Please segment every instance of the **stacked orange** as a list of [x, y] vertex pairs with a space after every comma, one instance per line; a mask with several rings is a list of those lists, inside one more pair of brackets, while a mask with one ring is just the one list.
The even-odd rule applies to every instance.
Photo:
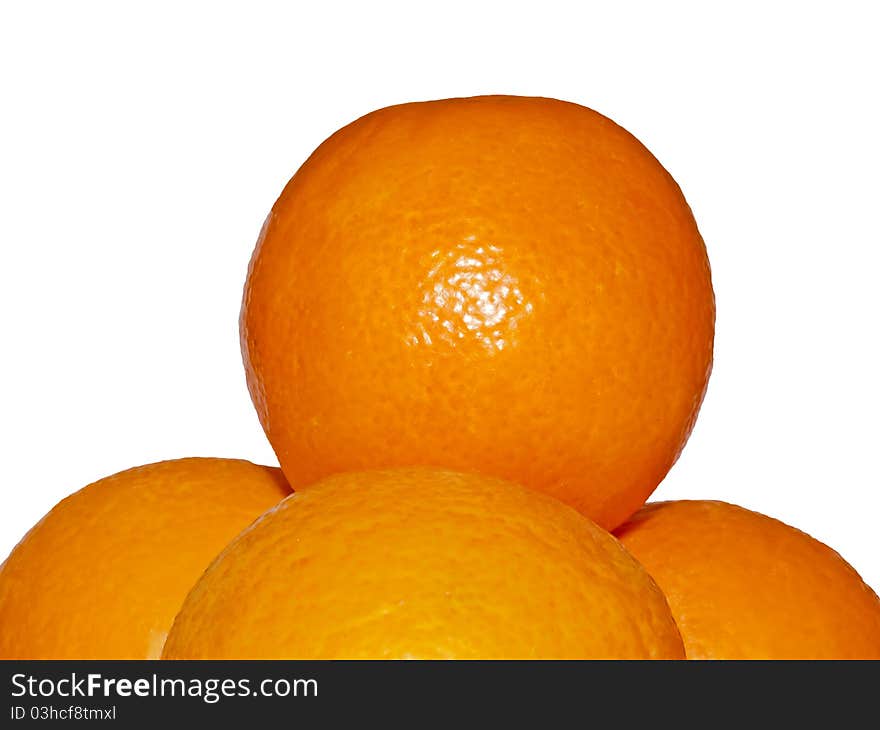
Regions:
[[[240, 324], [247, 383], [262, 425], [294, 494], [275, 470], [223, 460], [171, 462], [104, 479], [64, 501], [28, 534], [0, 569], [0, 655], [21, 657], [102, 656], [167, 658], [473, 658], [740, 658], [880, 656], [880, 601], [849, 566], [828, 547], [781, 523], [734, 506], [708, 502], [643, 504], [673, 465], [693, 428], [712, 368], [714, 299], [706, 250], [690, 209], [674, 180], [642, 144], [614, 122], [582, 106], [548, 99], [496, 96], [399, 105], [374, 112], [341, 129], [318, 147], [287, 185], [263, 226], [247, 277]], [[62, 591], [94, 585], [87, 602], [62, 602]], [[114, 628], [97, 632], [83, 615]]]

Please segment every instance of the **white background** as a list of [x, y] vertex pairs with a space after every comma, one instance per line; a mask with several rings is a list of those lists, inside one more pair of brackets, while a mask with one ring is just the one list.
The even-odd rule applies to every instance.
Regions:
[[710, 253], [718, 304], [716, 362], [704, 408], [689, 446], [654, 498], [720, 498], [777, 516], [837, 548], [874, 587], [880, 588], [878, 440], [880, 405], [878, 202], [880, 167], [877, 26], [868, 4], [785, 4], [645, 3], [447, 3], [416, 3], [243, 3], [4, 2], [0, 11], [0, 300], [2, 331], [0, 382], [0, 559], [58, 499], [91, 481], [133, 465], [184, 455], [234, 456], [275, 464], [245, 390], [236, 323], [246, 266], [262, 220], [287, 179], [316, 145], [337, 128], [372, 109], [398, 102], [486, 93], [541, 95], [576, 101], [612, 117], [639, 137], [679, 181], [693, 208]]

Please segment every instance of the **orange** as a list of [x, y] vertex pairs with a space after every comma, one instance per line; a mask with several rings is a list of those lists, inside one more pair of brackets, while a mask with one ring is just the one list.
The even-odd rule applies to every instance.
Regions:
[[133, 659], [158, 658], [168, 630], [189, 588], [221, 549], [260, 514], [291, 492], [279, 470], [236, 460], [191, 458], [142, 466], [97, 481], [58, 503], [21, 541], [0, 568], [0, 659]]
[[775, 519], [729, 504], [710, 501], [680, 501], [648, 504], [618, 531], [619, 538], [652, 575], [665, 592], [683, 638], [689, 659], [829, 659], [880, 658], [880, 602], [876, 595], [835, 551], [804, 533]]
[[240, 322], [247, 381], [259, 418], [294, 489], [336, 472], [425, 464], [499, 476], [554, 495], [610, 529], [642, 505], [676, 459], [691, 431], [706, 387], [712, 361], [714, 301], [705, 247], [678, 185], [644, 146], [625, 130], [589, 108], [550, 99], [495, 96], [406, 104], [376, 111], [343, 128], [322, 144], [291, 179], [266, 220], [250, 265]]
[[562, 503], [532, 490], [483, 476], [416, 468], [336, 475], [288, 498], [240, 535], [216, 560], [191, 591], [173, 625], [164, 650], [163, 658], [543, 658], [566, 657], [619, 658], [683, 658], [681, 641], [664, 598], [651, 579], [610, 534]]

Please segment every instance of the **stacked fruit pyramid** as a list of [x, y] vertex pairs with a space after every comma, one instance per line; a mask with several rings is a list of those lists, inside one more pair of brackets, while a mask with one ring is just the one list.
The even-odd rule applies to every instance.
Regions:
[[732, 504], [704, 501], [644, 503], [677, 459], [695, 422], [711, 371], [715, 309], [707, 253], [691, 212], [674, 180], [636, 138], [603, 116], [578, 105], [540, 98], [480, 97], [395, 106], [374, 112], [337, 131], [314, 152], [290, 181], [264, 223], [247, 275], [240, 328], [248, 388], [281, 469], [227, 459], [184, 459], [138, 467], [93, 483], [59, 503], [22, 540], [0, 569], [0, 657], [24, 658], [880, 658], [880, 601], [835, 551], [790, 526]]

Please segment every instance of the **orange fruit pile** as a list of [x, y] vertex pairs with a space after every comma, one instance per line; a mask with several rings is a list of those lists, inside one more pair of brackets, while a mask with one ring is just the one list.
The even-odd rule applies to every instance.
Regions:
[[96, 482], [63, 501], [27, 534], [0, 568], [0, 658], [759, 658], [880, 657], [880, 599], [834, 551], [791, 527], [732, 505], [704, 502], [644, 504], [678, 457], [694, 425], [712, 368], [715, 308], [707, 253], [690, 209], [674, 179], [634, 136], [590, 108], [550, 99], [495, 96], [398, 105], [374, 112], [337, 131], [313, 153], [287, 185], [264, 224], [247, 273], [239, 328], [248, 389], [281, 470], [224, 459], [189, 459], [140, 467]]

